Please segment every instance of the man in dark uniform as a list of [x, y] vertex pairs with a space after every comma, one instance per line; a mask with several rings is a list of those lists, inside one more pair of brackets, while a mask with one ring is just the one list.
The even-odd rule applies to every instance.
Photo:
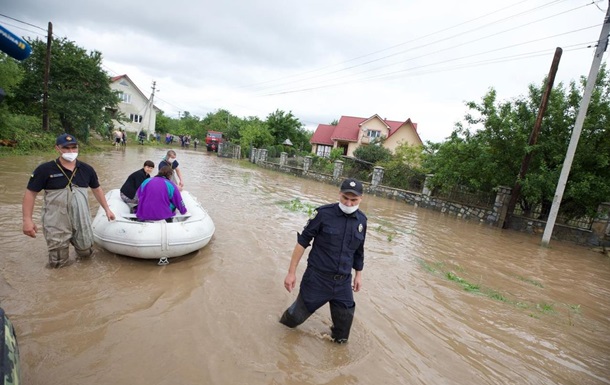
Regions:
[[[305, 250], [313, 239], [313, 245], [307, 261], [307, 268], [303, 275], [298, 296], [294, 303], [283, 313], [280, 323], [292, 328], [302, 324], [314, 311], [329, 302], [332, 321], [331, 336], [336, 343], [345, 343], [348, 339], [355, 311], [353, 292], [358, 292], [361, 287], [361, 272], [363, 268], [367, 218], [358, 208], [362, 199], [363, 187], [361, 182], [353, 179], [345, 179], [340, 187], [339, 202], [319, 207], [311, 216], [302, 233], [297, 234], [297, 242], [293, 251], [288, 272], [284, 282], [285, 288], [291, 293], [296, 284], [296, 270]], [[352, 268], [355, 272], [352, 286]]]
[[76, 160], [78, 153], [78, 142], [72, 135], [63, 134], [56, 138], [55, 150], [61, 155], [55, 160], [41, 164], [34, 171], [30, 178], [24, 196], [22, 205], [23, 219], [23, 233], [35, 239], [38, 229], [32, 218], [36, 196], [40, 191], [45, 190], [42, 213], [43, 233], [47, 243], [50, 267], [60, 267], [66, 264], [69, 258], [68, 249], [71, 243], [79, 257], [86, 257], [92, 255], [93, 237], [87, 192], [90, 187], [95, 198], [104, 209], [108, 220], [114, 220], [115, 216], [109, 207], [95, 171], [90, 165]]
[[154, 168], [154, 162], [147, 160], [144, 164], [142, 169], [136, 171], [130, 174], [122, 186], [120, 190], [120, 195], [123, 201], [127, 204], [133, 209], [137, 204], [138, 202], [138, 197], [136, 193], [142, 182], [150, 177], [150, 175]]

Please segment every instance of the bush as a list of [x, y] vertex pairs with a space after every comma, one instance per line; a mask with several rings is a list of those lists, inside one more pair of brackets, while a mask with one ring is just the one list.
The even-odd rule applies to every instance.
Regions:
[[56, 134], [48, 132], [41, 132], [41, 118], [24, 115], [4, 114], [2, 117], [2, 123], [0, 123], [0, 139], [13, 140], [17, 142], [15, 149], [10, 151], [27, 152], [34, 150], [50, 150], [55, 142]]

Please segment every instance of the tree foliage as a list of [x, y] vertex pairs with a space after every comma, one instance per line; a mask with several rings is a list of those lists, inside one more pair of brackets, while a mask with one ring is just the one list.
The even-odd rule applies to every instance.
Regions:
[[[497, 101], [495, 90], [491, 89], [479, 102], [467, 102], [469, 110], [464, 119], [465, 125], [459, 123], [446, 142], [430, 145], [431, 156], [426, 157], [424, 164], [434, 175], [432, 187], [447, 189], [457, 185], [473, 190], [489, 191], [500, 185], [513, 187], [520, 170], [522, 160], [526, 153], [531, 153], [532, 157], [527, 174], [521, 182], [522, 188], [519, 204], [526, 211], [535, 206], [549, 207], [552, 201], [574, 125], [586, 79], [581, 78], [580, 82], [571, 82], [567, 88], [561, 83], [552, 90], [537, 142], [533, 147], [528, 145], [529, 137], [535, 122], [544, 88], [544, 82], [541, 86], [529, 85], [527, 94], [508, 101]], [[599, 203], [610, 199], [610, 80], [607, 70], [602, 67], [593, 93], [561, 206], [561, 212], [568, 217], [593, 215]]]
[[390, 150], [380, 145], [372, 144], [370, 145], [364, 145], [359, 147], [354, 151], [353, 155], [357, 158], [366, 162], [373, 164], [390, 160], [392, 158], [392, 154]]
[[[110, 88], [109, 77], [101, 67], [102, 63], [102, 54], [97, 51], [87, 52], [73, 42], [64, 38], [52, 40], [51, 52], [51, 62], [48, 86], [48, 105], [52, 132], [69, 132], [86, 140], [90, 130], [110, 123], [111, 119], [110, 113], [106, 112], [105, 108], [116, 108], [119, 101], [118, 97]], [[46, 51], [46, 43], [39, 39], [30, 42], [32, 49], [32, 56], [20, 63], [24, 76], [14, 95], [9, 101], [13, 110], [30, 116], [42, 116], [42, 98], [44, 90], [44, 66]]]
[[263, 148], [274, 144], [275, 139], [268, 128], [266, 124], [256, 117], [251, 117], [243, 123], [240, 133], [240, 137], [239, 142], [243, 149], [250, 146], [257, 148]]

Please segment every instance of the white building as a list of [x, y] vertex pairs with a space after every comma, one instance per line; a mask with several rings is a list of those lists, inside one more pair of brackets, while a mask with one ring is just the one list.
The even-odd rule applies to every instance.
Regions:
[[129, 121], [118, 121], [113, 119], [114, 128], [120, 128], [128, 132], [138, 133], [143, 128], [148, 135], [155, 134], [156, 115], [160, 110], [153, 103], [155, 88], [155, 83], [153, 82], [151, 97], [146, 97], [127, 75], [121, 75], [111, 78], [110, 89], [118, 91], [121, 101], [118, 106], [119, 111], [113, 111], [116, 113], [120, 112]]

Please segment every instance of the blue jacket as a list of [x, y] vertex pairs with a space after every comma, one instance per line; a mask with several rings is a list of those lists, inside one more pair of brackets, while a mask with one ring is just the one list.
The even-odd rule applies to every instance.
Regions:
[[308, 258], [308, 266], [325, 273], [347, 275], [351, 274], [352, 268], [358, 271], [363, 270], [364, 256], [364, 244], [366, 236], [367, 219], [363, 212], [359, 210], [349, 215], [343, 213], [337, 203], [320, 206], [314, 213], [306, 225], [302, 233], [298, 234], [297, 242], [306, 249], [313, 239], [313, 245]]
[[162, 220], [170, 218], [175, 215], [175, 210], [178, 209], [181, 214], [185, 214], [187, 210], [185, 206], [180, 192], [178, 188], [174, 183], [163, 177], [159, 176], [147, 179], [141, 184], [137, 192], [139, 200], [136, 213], [137, 218], [141, 220]]

